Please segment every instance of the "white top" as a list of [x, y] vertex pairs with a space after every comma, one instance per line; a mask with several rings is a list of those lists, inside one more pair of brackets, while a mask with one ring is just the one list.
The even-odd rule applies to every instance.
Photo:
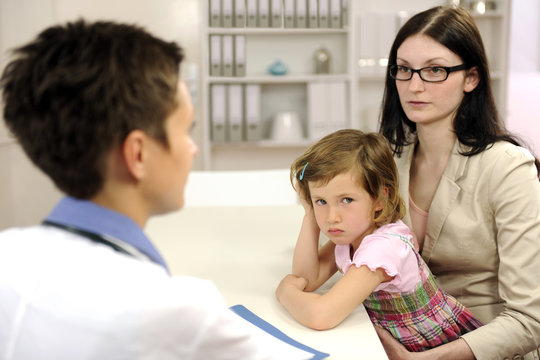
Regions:
[[212, 282], [186, 276], [169, 277], [164, 268], [154, 263], [122, 254], [105, 245], [93, 242], [81, 236], [52, 227], [38, 226], [24, 229], [11, 229], [0, 233], [0, 360], [22, 359], [70, 359], [266, 359], [303, 358], [300, 354], [289, 351], [289, 357], [279, 353], [280, 342], [272, 343], [268, 336], [229, 310]]

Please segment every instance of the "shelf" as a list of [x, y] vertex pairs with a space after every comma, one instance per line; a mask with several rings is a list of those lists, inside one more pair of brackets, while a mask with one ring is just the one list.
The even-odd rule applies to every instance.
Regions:
[[246, 84], [250, 83], [263, 84], [300, 84], [316, 82], [345, 81], [349, 81], [349, 75], [345, 74], [308, 74], [304, 75], [284, 75], [280, 76], [266, 75], [250, 75], [243, 77], [208, 77], [208, 83], [235, 83]]
[[237, 28], [208, 28], [208, 35], [270, 35], [274, 36], [277, 35], [281, 36], [290, 35], [309, 35], [332, 34], [348, 34], [348, 28], [308, 28], [257, 28], [239, 27]]
[[268, 140], [262, 140], [253, 142], [245, 141], [239, 142], [217, 143], [212, 143], [211, 145], [213, 149], [220, 149], [243, 148], [303, 148], [308, 147], [314, 143], [314, 140], [305, 139], [300, 140], [290, 141]]

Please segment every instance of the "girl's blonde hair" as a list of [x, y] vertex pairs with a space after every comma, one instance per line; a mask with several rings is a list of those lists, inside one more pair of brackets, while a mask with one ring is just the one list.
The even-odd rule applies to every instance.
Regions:
[[399, 183], [397, 170], [390, 145], [383, 135], [375, 133], [364, 133], [358, 130], [346, 129], [337, 131], [326, 136], [313, 145], [301, 156], [292, 163], [290, 175], [292, 185], [303, 194], [304, 198], [308, 203], [312, 204], [308, 183], [313, 182], [325, 185], [336, 176], [351, 171], [356, 180], [358, 185], [365, 189], [375, 202], [379, 201], [384, 205], [382, 210], [373, 212], [373, 221], [377, 227], [400, 220], [405, 214], [405, 207], [399, 192]]

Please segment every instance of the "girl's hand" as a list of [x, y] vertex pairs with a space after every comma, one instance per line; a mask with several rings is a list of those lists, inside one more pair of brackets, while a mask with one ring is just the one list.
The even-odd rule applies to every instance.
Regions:
[[307, 202], [305, 199], [303, 192], [299, 186], [295, 186], [295, 189], [297, 193], [300, 203], [303, 207], [306, 213], [307, 213], [313, 210], [312, 209], [311, 203]]
[[308, 283], [308, 282], [305, 278], [301, 277], [291, 274], [284, 277], [281, 281], [276, 290], [276, 297], [280, 300], [283, 294], [287, 292], [287, 290], [296, 289], [300, 291], [304, 290]]

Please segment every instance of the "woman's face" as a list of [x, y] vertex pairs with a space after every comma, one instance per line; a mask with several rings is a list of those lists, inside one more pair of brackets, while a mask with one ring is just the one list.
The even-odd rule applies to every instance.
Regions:
[[[445, 81], [436, 83], [423, 81], [418, 73], [414, 73], [412, 79], [404, 81], [395, 80], [402, 108], [409, 119], [420, 126], [436, 123], [443, 124], [452, 129], [452, 121], [466, 92], [472, 91], [477, 83], [474, 71], [459, 70], [450, 73]], [[462, 58], [432, 38], [422, 34], [416, 34], [406, 39], [397, 50], [397, 64], [413, 69], [418, 69], [431, 66], [439, 66], [450, 67], [463, 64]]]

